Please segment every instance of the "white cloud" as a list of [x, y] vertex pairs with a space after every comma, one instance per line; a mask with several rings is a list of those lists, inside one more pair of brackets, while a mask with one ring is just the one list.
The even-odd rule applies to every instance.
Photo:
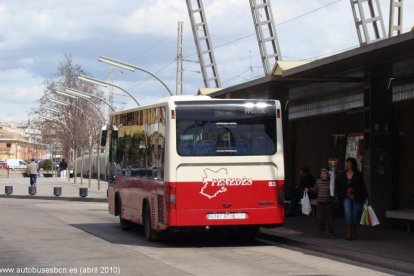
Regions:
[[167, 1], [157, 0], [153, 5], [146, 5], [133, 10], [123, 19], [121, 19], [121, 26], [123, 30], [130, 34], [156, 34], [161, 36], [171, 34], [171, 31], [177, 29], [178, 21], [183, 20], [183, 18], [187, 19], [187, 10], [184, 1], [178, 0]]
[[[69, 0], [65, 1], [47, 0], [38, 1], [28, 0], [3, 0], [0, 4], [0, 93], [5, 96], [0, 103], [0, 121], [8, 119], [24, 121], [26, 112], [42, 94], [40, 83], [54, 73], [58, 64], [66, 54], [72, 53], [74, 62], [81, 65], [99, 79], [108, 79], [107, 67], [96, 61], [97, 57], [102, 54], [144, 67], [158, 74], [175, 92], [175, 63], [170, 62], [175, 58], [177, 26], [178, 20], [184, 20], [184, 54], [188, 60], [196, 60], [195, 48], [186, 5], [184, 0], [155, 0], [151, 1], [109, 0]], [[282, 53], [285, 59], [302, 59], [327, 55], [358, 45], [351, 7], [349, 0], [343, 0], [306, 15], [304, 14], [334, 1], [332, 0], [271, 0], [273, 12]], [[204, 0], [204, 6], [221, 79], [227, 87], [262, 75], [261, 61], [249, 5], [247, 0]], [[116, 83], [131, 90], [143, 103], [149, 103], [160, 97], [166, 96], [164, 89], [158, 82], [151, 79], [142, 83], [148, 76], [136, 72], [132, 74], [115, 74], [114, 78]], [[186, 93], [193, 94], [203, 84], [201, 75], [193, 72], [201, 70], [197, 63], [185, 62], [184, 83]], [[404, 1], [404, 30], [410, 29], [414, 24], [414, 1]], [[380, 0], [385, 24], [388, 25], [389, 0]], [[134, 104], [128, 98], [122, 97], [129, 105]], [[158, 41], [163, 41], [151, 48]]]
[[2, 103], [30, 103], [40, 97], [43, 92], [41, 86], [42, 79], [34, 75], [30, 72], [26, 71], [22, 69], [14, 69], [10, 70], [0, 71], [0, 95], [2, 95]]

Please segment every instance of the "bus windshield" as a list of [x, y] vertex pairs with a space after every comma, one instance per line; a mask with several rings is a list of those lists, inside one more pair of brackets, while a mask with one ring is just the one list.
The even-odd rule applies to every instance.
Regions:
[[213, 101], [181, 102], [176, 102], [177, 150], [179, 156], [238, 156], [261, 155], [272, 155], [276, 153], [276, 111], [275, 102], [254, 100], [248, 101], [237, 101], [227, 100], [222, 102]]

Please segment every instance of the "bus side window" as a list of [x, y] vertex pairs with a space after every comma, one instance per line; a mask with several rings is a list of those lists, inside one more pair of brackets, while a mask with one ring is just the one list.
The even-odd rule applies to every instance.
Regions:
[[201, 140], [196, 143], [196, 147], [195, 151], [197, 155], [214, 155], [216, 151], [216, 142], [211, 140]]
[[179, 143], [179, 154], [186, 155], [190, 155], [194, 153], [194, 145], [192, 140], [180, 140]]

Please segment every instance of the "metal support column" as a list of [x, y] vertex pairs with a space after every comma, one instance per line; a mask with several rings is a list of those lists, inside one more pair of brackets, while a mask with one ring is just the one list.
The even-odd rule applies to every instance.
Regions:
[[390, 0], [390, 8], [389, 25], [389, 29], [388, 36], [390, 37], [401, 34], [402, 30], [403, 14], [403, 0]]
[[365, 133], [364, 140], [365, 146], [364, 153], [363, 170], [368, 190], [369, 198], [370, 202], [373, 206], [380, 221], [385, 219], [385, 214], [386, 210], [392, 210], [393, 206], [393, 193], [398, 185], [395, 181], [393, 168], [395, 153], [395, 143], [393, 142], [394, 122], [392, 95], [392, 87], [390, 83], [392, 72], [392, 64], [381, 64], [373, 67], [369, 72], [366, 72], [364, 101], [365, 105]]
[[[186, 0], [188, 10], [195, 42], [200, 63], [201, 70], [205, 86], [208, 87], [214, 87], [218, 88], [222, 86], [221, 85], [218, 72], [210, 36], [208, 28], [203, 5], [202, 0]], [[193, 7], [193, 2], [196, 2], [196, 7]]]
[[182, 95], [183, 93], [183, 21], [179, 21], [178, 24], [178, 28], [177, 49], [177, 63], [176, 82], [176, 95]]
[[[379, 0], [350, 0], [359, 41], [361, 46], [370, 43], [387, 38], [384, 25], [383, 18], [379, 2]], [[366, 8], [369, 12], [367, 13]]]
[[255, 28], [260, 51], [265, 75], [269, 74], [277, 60], [281, 60], [281, 54], [272, 13], [270, 2], [269, 0], [249, 0], [250, 4]]

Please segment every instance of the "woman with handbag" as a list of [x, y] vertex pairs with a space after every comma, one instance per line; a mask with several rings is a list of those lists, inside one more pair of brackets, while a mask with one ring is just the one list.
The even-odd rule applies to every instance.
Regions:
[[344, 196], [343, 202], [345, 222], [346, 228], [346, 240], [356, 240], [356, 228], [360, 221], [361, 212], [363, 204], [367, 200], [368, 196], [367, 191], [362, 173], [358, 171], [357, 162], [355, 158], [347, 158], [345, 162], [345, 171], [343, 175], [340, 180], [342, 189], [342, 193]]

